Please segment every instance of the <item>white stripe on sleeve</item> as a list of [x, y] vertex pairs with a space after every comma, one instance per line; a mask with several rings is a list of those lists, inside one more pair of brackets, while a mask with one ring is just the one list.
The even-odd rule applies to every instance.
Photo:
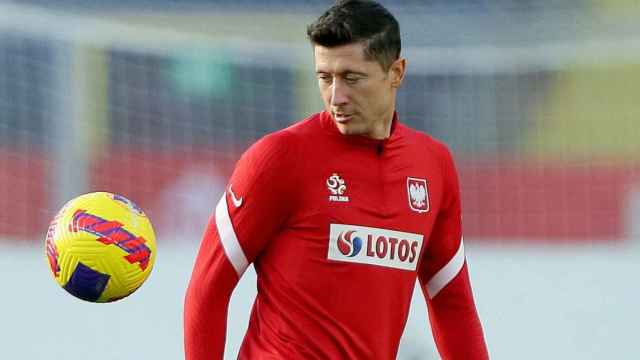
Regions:
[[463, 267], [465, 259], [463, 240], [461, 237], [459, 249], [447, 264], [435, 274], [427, 284], [427, 291], [430, 298], [434, 298], [448, 283], [454, 279]]
[[240, 278], [248, 266], [248, 262], [238, 240], [229, 215], [226, 199], [226, 192], [217, 204], [215, 214], [217, 228], [221, 243], [227, 256], [237, 273]]

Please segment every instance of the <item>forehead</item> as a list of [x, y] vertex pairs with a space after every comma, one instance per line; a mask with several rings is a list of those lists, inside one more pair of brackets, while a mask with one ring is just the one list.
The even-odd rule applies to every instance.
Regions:
[[326, 47], [318, 45], [314, 45], [314, 55], [316, 71], [337, 72], [342, 72], [350, 70], [370, 70], [378, 64], [375, 60], [369, 60], [365, 59], [364, 46], [362, 43], [349, 44], [333, 47]]

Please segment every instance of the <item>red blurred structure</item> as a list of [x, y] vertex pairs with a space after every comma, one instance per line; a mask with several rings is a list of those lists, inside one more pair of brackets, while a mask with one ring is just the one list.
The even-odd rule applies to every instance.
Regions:
[[[622, 241], [627, 234], [625, 219], [632, 185], [640, 183], [638, 167], [616, 165], [562, 166], [548, 163], [502, 160], [460, 161], [458, 165], [461, 181], [465, 237], [471, 241], [530, 242], [569, 242]], [[156, 152], [155, 151], [121, 150], [111, 152], [91, 165], [90, 191], [108, 191], [122, 194], [135, 200], [156, 221], [181, 215], [160, 199], [181, 195], [168, 193], [175, 190], [172, 186], [180, 176], [194, 169], [210, 180], [213, 186], [216, 179], [225, 180], [230, 174], [238, 155], [210, 149]], [[0, 174], [0, 238], [34, 241], [43, 238], [49, 221], [62, 204], [52, 204], [54, 164], [45, 154], [36, 155], [32, 152], [27, 157], [18, 152], [2, 151], [0, 158], [5, 162], [1, 167], [6, 170]], [[199, 214], [204, 219], [208, 218], [209, 213]], [[215, 197], [211, 202], [211, 210], [215, 205]]]

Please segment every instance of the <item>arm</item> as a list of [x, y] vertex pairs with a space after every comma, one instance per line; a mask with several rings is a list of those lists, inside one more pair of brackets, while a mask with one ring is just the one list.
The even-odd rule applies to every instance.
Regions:
[[419, 280], [426, 300], [432, 329], [437, 347], [443, 359], [447, 360], [468, 359], [488, 359], [488, 354], [481, 325], [475, 307], [465, 256], [461, 228], [461, 211], [459, 187], [455, 169], [450, 153], [445, 150], [443, 162], [443, 172], [445, 180], [445, 193], [441, 210], [438, 214], [419, 273]]
[[[184, 308], [184, 334], [185, 358], [189, 360], [206, 359], [223, 359], [225, 346], [227, 314], [230, 297], [246, 266], [239, 267], [240, 273], [234, 267], [222, 244], [217, 227], [216, 214], [210, 220], [203, 238], [186, 294]], [[227, 206], [224, 196], [218, 206]]]
[[218, 203], [204, 235], [185, 297], [184, 312], [184, 334], [185, 356], [186, 360], [222, 359], [224, 354], [228, 305], [233, 290], [247, 267], [258, 255], [266, 245], [268, 241], [279, 229], [286, 218], [288, 205], [281, 201], [286, 190], [280, 178], [284, 172], [285, 150], [277, 137], [269, 136], [259, 141], [246, 152], [238, 162], [226, 191]]

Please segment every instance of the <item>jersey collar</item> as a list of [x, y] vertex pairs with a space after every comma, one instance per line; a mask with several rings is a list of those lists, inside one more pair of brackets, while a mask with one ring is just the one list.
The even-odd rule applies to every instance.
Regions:
[[320, 121], [322, 128], [335, 136], [351, 143], [378, 148], [385, 147], [390, 143], [395, 142], [400, 136], [401, 128], [397, 112], [394, 112], [391, 126], [390, 135], [388, 138], [382, 139], [374, 139], [360, 135], [343, 135], [338, 129], [330, 113], [325, 110], [320, 113]]

